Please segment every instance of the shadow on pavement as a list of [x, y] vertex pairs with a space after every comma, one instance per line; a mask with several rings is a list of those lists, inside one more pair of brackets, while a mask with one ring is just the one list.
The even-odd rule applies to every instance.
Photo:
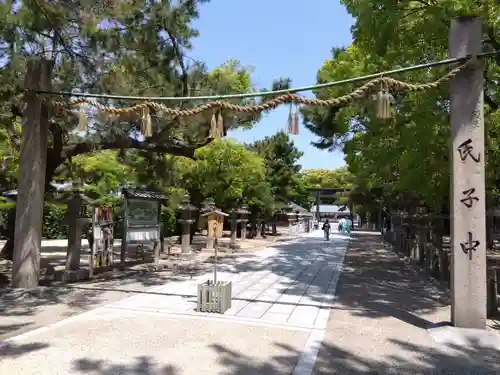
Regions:
[[[129, 271], [116, 271], [85, 282], [70, 284], [64, 284], [48, 286], [42, 286], [31, 290], [7, 288], [0, 289], [0, 319], [4, 317], [14, 319], [20, 319], [24, 316], [28, 320], [49, 307], [63, 306], [66, 311], [71, 310], [72, 314], [79, 313], [107, 302], [109, 296], [108, 292], [122, 293], [121, 299], [127, 297], [132, 294], [146, 292], [149, 287], [165, 284], [170, 281], [185, 279], [192, 276], [182, 272], [173, 272], [169, 269], [156, 272], [142, 271]], [[0, 336], [19, 330], [14, 323], [9, 326], [0, 326]]]
[[0, 342], [0, 362], [4, 358], [16, 358], [34, 351], [43, 349], [48, 347], [49, 345], [45, 343], [31, 343], [18, 345], [18, 344], [7, 342]]
[[127, 375], [182, 375], [174, 365], [162, 365], [158, 366], [150, 357], [142, 356], [135, 359], [133, 364], [114, 364], [101, 360], [94, 360], [83, 358], [74, 362], [74, 374], [110, 375], [114, 374]]
[[[449, 293], [438, 285], [432, 283], [412, 265], [407, 264], [383, 244], [379, 235], [357, 233], [353, 235], [339, 281], [336, 302], [331, 314], [316, 366], [317, 374], [493, 374], [500, 373], [500, 348], [483, 346], [473, 340], [462, 346], [436, 344], [426, 329], [446, 324], [449, 317]], [[351, 338], [362, 334], [366, 335], [366, 340], [356, 340]]]
[[[468, 348], [449, 345], [446, 352], [437, 352], [431, 348], [427, 348], [400, 341], [394, 341], [390, 344], [400, 347], [399, 354], [375, 360], [367, 358], [361, 353], [354, 353], [330, 344], [325, 344], [317, 359], [313, 374], [330, 374], [345, 375], [368, 374], [425, 374], [429, 375], [440, 374], [475, 374], [479, 375], [498, 374], [500, 367], [498, 360], [498, 351], [491, 349], [487, 351], [483, 348], [477, 351], [473, 341]], [[245, 353], [233, 350], [228, 346], [218, 344], [210, 346], [217, 354], [216, 362], [225, 369], [216, 374], [221, 375], [261, 375], [290, 374], [300, 357], [301, 353], [286, 343], [275, 342], [274, 345], [287, 352], [281, 355], [270, 358], [264, 362], [255, 360], [252, 356], [251, 350]], [[128, 375], [195, 375], [195, 372], [183, 372], [174, 364], [168, 364], [175, 361], [167, 358], [160, 363], [147, 356], [136, 357], [132, 362], [126, 361], [114, 363], [106, 360], [96, 360], [85, 357], [73, 362], [73, 374], [109, 375], [115, 374]], [[15, 358], [33, 351], [45, 348], [46, 344], [32, 343], [18, 346], [11, 344], [0, 349], [0, 358], [9, 356]]]
[[403, 262], [395, 253], [383, 247], [380, 236], [368, 234], [355, 234], [350, 243], [340, 278], [336, 308], [348, 308], [353, 310], [355, 315], [373, 318], [391, 316], [410, 324], [425, 329], [429, 326], [430, 322], [418, 316], [423, 313], [429, 313], [445, 307], [450, 303], [449, 292], [432, 283], [410, 265]]
[[345, 375], [368, 374], [399, 374], [456, 375], [462, 374], [477, 375], [499, 374], [500, 366], [498, 362], [498, 351], [492, 348], [488, 349], [484, 348], [477, 350], [473, 342], [466, 348], [449, 345], [446, 352], [438, 352], [429, 347], [421, 347], [408, 342], [394, 341], [390, 344], [397, 346], [399, 354], [374, 360], [368, 359], [360, 353], [356, 354], [330, 344], [324, 345], [317, 360], [314, 374], [332, 374]]
[[[324, 374], [349, 375], [368, 374], [372, 375], [381, 374], [425, 374], [430, 375], [445, 374], [492, 375], [498, 373], [499, 366], [497, 363], [498, 353], [493, 350], [480, 360], [474, 359], [478, 354], [473, 348], [473, 342], [470, 349], [454, 347], [449, 348], [450, 353], [433, 353], [428, 350], [405, 343], [399, 342], [392, 343], [401, 347], [402, 352], [411, 352], [415, 359], [398, 356], [376, 360], [366, 359], [362, 355], [343, 350], [333, 345], [326, 345], [324, 353], [317, 358], [316, 366], [312, 374], [320, 375]], [[242, 352], [233, 350], [229, 345], [212, 345], [211, 348], [217, 353], [216, 362], [225, 369], [216, 373], [219, 375], [264, 375], [289, 374], [296, 365], [301, 353], [286, 343], [275, 342], [274, 345], [287, 353], [272, 357], [263, 362], [255, 360], [251, 352]], [[186, 372], [179, 369], [174, 365], [156, 364], [148, 357], [138, 357], [132, 365], [115, 364], [105, 361], [86, 359], [77, 360], [74, 364], [74, 374], [110, 375], [112, 374], [133, 375], [196, 375], [196, 372]]]

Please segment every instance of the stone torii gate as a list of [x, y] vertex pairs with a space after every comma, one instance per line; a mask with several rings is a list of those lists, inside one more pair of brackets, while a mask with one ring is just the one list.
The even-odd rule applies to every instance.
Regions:
[[[344, 188], [339, 188], [332, 187], [328, 188], [311, 188], [307, 190], [315, 193], [316, 198], [315, 202], [316, 206], [316, 211], [315, 216], [317, 221], [320, 222], [320, 214], [319, 207], [321, 202], [321, 198], [328, 198], [336, 200], [338, 199], [338, 192], [342, 197], [346, 193], [350, 191], [350, 189]], [[351, 207], [349, 207], [351, 214], [352, 212]]]

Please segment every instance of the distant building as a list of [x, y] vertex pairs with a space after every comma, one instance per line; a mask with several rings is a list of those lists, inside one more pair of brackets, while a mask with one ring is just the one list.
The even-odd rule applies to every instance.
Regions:
[[[327, 219], [334, 220], [338, 220], [344, 217], [348, 217], [351, 215], [350, 211], [348, 207], [343, 205], [319, 205], [320, 220]], [[318, 206], [314, 205], [311, 210], [311, 214], [316, 215], [317, 209]]]

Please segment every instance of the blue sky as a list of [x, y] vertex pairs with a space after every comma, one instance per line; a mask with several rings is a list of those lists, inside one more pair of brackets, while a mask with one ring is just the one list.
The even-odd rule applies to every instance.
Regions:
[[[200, 36], [195, 40], [194, 50], [189, 53], [190, 57], [206, 63], [210, 70], [230, 58], [239, 59], [243, 65], [252, 65], [255, 69], [253, 76], [254, 82], [258, 88], [270, 88], [273, 79], [281, 77], [291, 77], [293, 87], [315, 84], [317, 69], [331, 56], [331, 47], [347, 45], [351, 42], [350, 27], [353, 21], [338, 0], [311, 0], [304, 2], [285, 0], [213, 0], [201, 8], [200, 19], [195, 22], [195, 26], [200, 32]], [[321, 168], [334, 169], [345, 165], [341, 151], [332, 153], [314, 148], [310, 143], [315, 137], [302, 126], [299, 136], [292, 136], [297, 146], [304, 154], [300, 162], [304, 168]], [[263, 138], [285, 128], [288, 116], [288, 108], [284, 106], [272, 112], [252, 129], [232, 132], [229, 136], [243, 142], [249, 142]]]

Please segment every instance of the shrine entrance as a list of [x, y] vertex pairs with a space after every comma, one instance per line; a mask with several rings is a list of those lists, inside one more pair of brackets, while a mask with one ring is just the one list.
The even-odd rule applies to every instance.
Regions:
[[[336, 216], [331, 218], [336, 219], [341, 216], [352, 216], [352, 205], [348, 199], [347, 194], [350, 190], [345, 188], [333, 188], [311, 188], [307, 190], [315, 193], [315, 219], [319, 222], [323, 219], [327, 218], [330, 213]], [[332, 205], [336, 205], [340, 206], [336, 212], [328, 212], [322, 213], [320, 207], [322, 203]]]

